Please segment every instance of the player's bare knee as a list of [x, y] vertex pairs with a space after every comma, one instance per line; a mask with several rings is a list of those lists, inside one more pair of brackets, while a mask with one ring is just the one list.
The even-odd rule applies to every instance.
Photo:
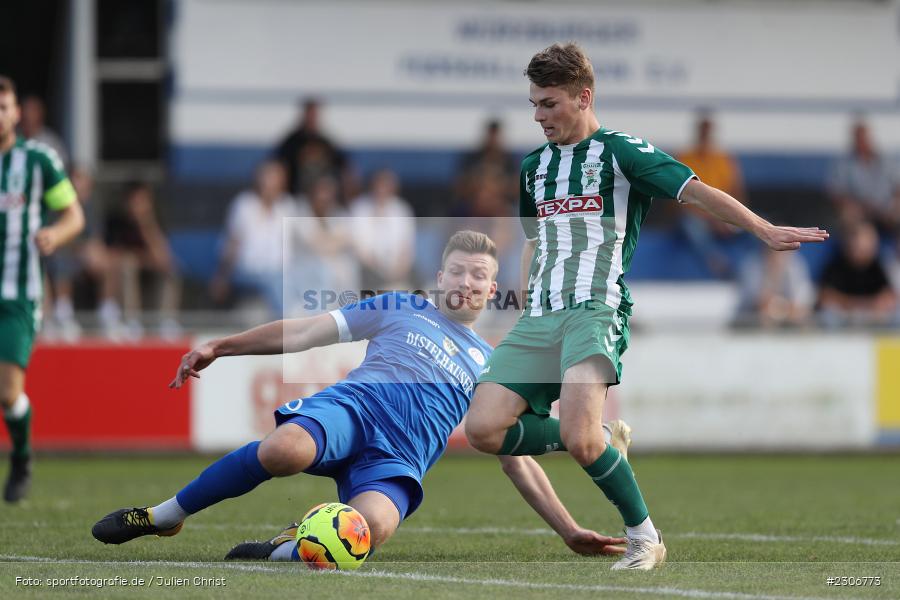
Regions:
[[282, 477], [297, 474], [305, 468], [302, 452], [286, 438], [281, 436], [268, 436], [260, 445], [257, 450], [259, 461], [268, 473], [276, 477]]
[[22, 392], [16, 385], [11, 383], [8, 385], [0, 385], [0, 406], [4, 409], [12, 407], [15, 404]]
[[491, 454], [496, 454], [500, 450], [505, 432], [499, 430], [490, 423], [485, 423], [467, 419], [465, 427], [465, 433], [468, 441], [471, 446], [479, 451]]
[[369, 526], [371, 543], [373, 548], [378, 548], [387, 541], [397, 529], [397, 524], [391, 523], [388, 519], [374, 518], [368, 521]]
[[578, 464], [585, 466], [592, 464], [598, 459], [606, 448], [606, 444], [602, 439], [598, 440], [586, 439], [577, 439], [570, 442], [564, 441], [569, 453]]
[[398, 527], [400, 522], [400, 515], [398, 510], [390, 499], [380, 492], [368, 491], [355, 497], [348, 502], [355, 509], [364, 517], [369, 528], [370, 538], [373, 548], [377, 548], [391, 537]]

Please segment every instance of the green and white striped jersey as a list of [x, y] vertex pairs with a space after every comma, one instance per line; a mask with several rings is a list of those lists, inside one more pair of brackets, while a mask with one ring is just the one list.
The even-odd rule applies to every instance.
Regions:
[[19, 137], [10, 150], [0, 155], [0, 300], [11, 301], [39, 301], [42, 293], [42, 271], [39, 253], [34, 242], [34, 235], [46, 221], [48, 209], [61, 210], [77, 200], [76, 195], [56, 152], [44, 144]]
[[642, 139], [617, 131], [601, 128], [587, 138], [572, 145], [546, 144], [523, 158], [520, 177], [520, 215], [527, 239], [538, 241], [531, 265], [525, 315], [536, 316], [570, 307], [586, 301], [600, 302], [630, 314], [632, 302], [622, 276], [628, 271], [640, 229], [654, 197], [678, 198], [687, 182], [695, 176], [691, 169]]

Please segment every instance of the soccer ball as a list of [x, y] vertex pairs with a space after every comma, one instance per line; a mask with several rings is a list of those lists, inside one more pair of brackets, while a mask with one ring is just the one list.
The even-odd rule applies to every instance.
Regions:
[[297, 530], [296, 539], [298, 553], [301, 561], [312, 569], [329, 569], [354, 570], [360, 567], [371, 552], [370, 530], [362, 514], [346, 504], [334, 502], [320, 504], [309, 510], [302, 520]]

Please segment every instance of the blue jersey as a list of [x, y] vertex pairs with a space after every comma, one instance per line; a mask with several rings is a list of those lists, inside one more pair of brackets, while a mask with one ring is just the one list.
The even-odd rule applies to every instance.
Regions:
[[442, 454], [452, 431], [461, 421], [469, 406], [477, 379], [491, 352], [491, 347], [472, 330], [445, 316], [430, 302], [419, 296], [406, 293], [391, 293], [373, 297], [332, 312], [338, 326], [340, 342], [369, 339], [365, 360], [334, 388], [352, 388], [358, 397], [360, 411], [380, 428], [393, 452], [406, 459], [414, 466], [420, 479]]

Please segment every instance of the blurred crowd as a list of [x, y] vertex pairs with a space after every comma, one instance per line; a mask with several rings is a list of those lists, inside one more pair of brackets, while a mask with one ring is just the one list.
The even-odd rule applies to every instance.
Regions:
[[[729, 245], [746, 244], [750, 236], [689, 207], [681, 213], [678, 226], [692, 250], [714, 276], [726, 280], [734, 280], [739, 287], [739, 301], [734, 321], [735, 326], [786, 327], [805, 327], [817, 324], [827, 328], [849, 326], [900, 327], [898, 296], [900, 292], [900, 168], [877, 150], [866, 121], [859, 117], [852, 126], [848, 153], [831, 166], [826, 189], [827, 199], [836, 217], [837, 231], [832, 232], [832, 252], [820, 272], [814, 277], [801, 252], [773, 252], [759, 244], [752, 243], [735, 264], [727, 250]], [[727, 192], [742, 202], [748, 201], [738, 160], [716, 143], [714, 121], [708, 113], [698, 117], [694, 145], [676, 155], [680, 160], [690, 166], [703, 181]], [[816, 223], [796, 223], [793, 225], [812, 225]]]
[[[293, 314], [321, 307], [309, 302], [308, 291], [429, 289], [445, 238], [454, 230], [467, 226], [488, 232], [498, 244], [501, 258], [500, 289], [516, 289], [523, 236], [517, 222], [519, 154], [506, 146], [502, 122], [492, 119], [484, 124], [482, 136], [470, 151], [461, 154], [443, 218], [417, 218], [411, 203], [404, 199], [398, 174], [386, 163], [362, 178], [345, 151], [322, 129], [322, 105], [312, 98], [302, 101], [297, 122], [256, 168], [254, 180], [229, 202], [217, 250], [217, 266], [202, 285], [197, 307], [253, 313], [249, 320]], [[800, 252], [774, 253], [759, 246], [749, 235], [682, 205], [674, 211], [674, 230], [711, 278], [732, 283], [739, 292], [733, 325], [747, 327], [790, 327], [899, 326], [900, 254], [900, 170], [876, 146], [865, 120], [860, 118], [852, 127], [848, 152], [831, 167], [825, 201], [833, 210], [840, 229], [832, 232], [831, 257], [814, 273]], [[132, 181], [101, 207], [95, 206], [92, 174], [75, 164], [68, 167], [89, 223], [77, 242], [48, 261], [45, 336], [76, 339], [87, 324], [111, 339], [134, 339], [149, 333], [171, 339], [182, 335], [182, 271], [160, 219], [158, 189], [143, 181]], [[694, 143], [674, 155], [693, 169], [702, 180], [749, 204], [739, 162], [718, 142], [713, 114], [698, 114]], [[34, 96], [23, 99], [22, 134], [49, 143], [66, 161], [68, 154], [59, 136], [46, 126], [43, 102]]]

